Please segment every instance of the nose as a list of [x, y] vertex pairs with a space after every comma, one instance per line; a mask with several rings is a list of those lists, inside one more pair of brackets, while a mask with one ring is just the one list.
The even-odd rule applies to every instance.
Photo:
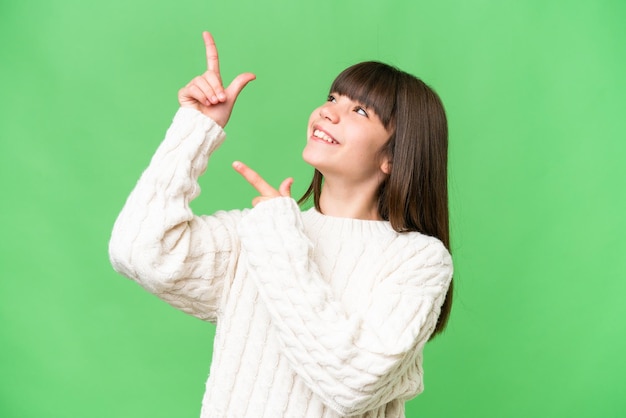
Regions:
[[338, 112], [334, 109], [333, 110], [332, 105], [331, 103], [327, 103], [320, 107], [320, 116], [325, 119], [326, 119], [332, 123], [337, 123], [339, 120]]

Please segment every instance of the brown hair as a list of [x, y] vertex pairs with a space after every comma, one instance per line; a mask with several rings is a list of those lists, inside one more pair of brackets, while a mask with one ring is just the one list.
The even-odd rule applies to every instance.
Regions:
[[[387, 130], [393, 132], [382, 151], [391, 160], [391, 171], [378, 189], [378, 212], [383, 219], [389, 221], [394, 230], [401, 232], [415, 231], [438, 238], [450, 250], [447, 178], [447, 155], [448, 135], [446, 114], [442, 103], [437, 94], [421, 80], [396, 68], [383, 63], [370, 61], [354, 65], [341, 72], [331, 85], [330, 93], [344, 95], [374, 110]], [[432, 338], [444, 330], [449, 317], [452, 303], [453, 285], [451, 280]], [[312, 196], [317, 210], [321, 212], [319, 204], [323, 175], [316, 169], [312, 181], [299, 203], [303, 203]]]

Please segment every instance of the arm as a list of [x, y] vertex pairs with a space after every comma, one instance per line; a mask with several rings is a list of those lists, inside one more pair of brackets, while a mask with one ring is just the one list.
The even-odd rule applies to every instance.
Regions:
[[214, 320], [224, 277], [232, 268], [238, 245], [235, 232], [238, 213], [219, 213], [211, 217], [196, 217], [188, 205], [199, 193], [197, 179], [206, 168], [208, 155], [220, 145], [225, 136], [223, 130], [215, 122], [192, 109], [182, 107], [177, 113], [165, 139], [154, 155], [149, 166], [142, 175], [115, 223], [109, 246], [110, 258], [115, 270], [130, 278], [175, 307], [204, 320]]
[[206, 31], [203, 35], [205, 41], [208, 70], [179, 91], [179, 100], [181, 107], [163, 141], [127, 201], [115, 224], [109, 246], [110, 258], [115, 269], [138, 282], [147, 289], [181, 310], [206, 320], [215, 320], [224, 278], [233, 273], [239, 246], [235, 226], [240, 216], [239, 212], [220, 212], [210, 217], [198, 217], [193, 215], [188, 203], [199, 194], [198, 178], [205, 170], [209, 156], [221, 143], [225, 136], [222, 128], [228, 121], [235, 101], [242, 89], [255, 75], [248, 73], [240, 74], [225, 90], [222, 86], [217, 51], [213, 39]]
[[395, 385], [411, 372], [416, 359], [433, 330], [452, 275], [451, 258], [441, 243], [428, 237], [421, 246], [399, 246], [397, 259], [389, 260], [391, 273], [373, 290], [370, 305], [358, 314], [348, 315], [333, 294], [329, 285], [322, 279], [315, 264], [310, 261], [311, 243], [304, 234], [298, 209], [293, 200], [286, 198], [277, 198], [256, 206], [242, 221], [239, 228], [242, 246], [261, 297], [273, 318], [284, 352], [294, 370], [327, 405], [342, 414], [349, 415], [361, 413], [386, 403], [398, 396]]

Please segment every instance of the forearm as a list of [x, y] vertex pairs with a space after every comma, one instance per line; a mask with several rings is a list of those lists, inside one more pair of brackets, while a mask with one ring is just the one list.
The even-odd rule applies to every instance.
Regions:
[[286, 356], [294, 369], [329, 406], [344, 414], [354, 414], [385, 403], [396, 395], [391, 393], [390, 382], [399, 381], [401, 375], [415, 372], [415, 360], [435, 325], [438, 312], [449, 279], [450, 267], [438, 261], [436, 251], [431, 255], [427, 251], [422, 259], [412, 259], [406, 249], [406, 264], [414, 263], [416, 271], [411, 278], [400, 268], [373, 290], [372, 300], [358, 312], [348, 313], [334, 295], [332, 288], [321, 276], [317, 267], [311, 258], [313, 250], [310, 242], [303, 232], [295, 203], [287, 199], [268, 202], [268, 206], [258, 207], [241, 223], [242, 242], [253, 277], [263, 300], [273, 319]]

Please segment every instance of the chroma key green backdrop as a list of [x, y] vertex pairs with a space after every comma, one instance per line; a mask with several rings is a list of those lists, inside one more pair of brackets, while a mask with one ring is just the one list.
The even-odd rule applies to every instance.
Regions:
[[209, 367], [214, 327], [177, 311], [111, 270], [106, 247], [115, 217], [177, 110], [176, 91], [205, 68], [201, 30], [212, 30], [219, 47], [225, 81], [246, 70], [259, 76], [243, 93], [227, 130], [229, 136], [200, 181], [204, 192], [193, 204], [198, 213], [248, 206], [255, 192], [230, 167], [231, 160], [243, 160], [276, 184], [286, 176], [295, 176], [294, 192], [303, 193], [312, 171], [300, 159], [308, 113], [325, 99], [330, 81], [341, 69], [358, 61], [373, 59], [389, 62], [421, 77], [439, 92], [448, 110], [450, 129], [450, 177], [456, 298], [449, 330], [426, 347], [424, 393], [407, 404], [407, 417], [553, 418], [626, 416], [626, 302], [626, 195], [626, 3], [620, 0], [573, 1], [419, 0], [220, 1], [74, 0], [31, 1], [3, 0], [0, 4], [0, 177], [2, 194], [0, 256], [0, 418], [197, 417]]

